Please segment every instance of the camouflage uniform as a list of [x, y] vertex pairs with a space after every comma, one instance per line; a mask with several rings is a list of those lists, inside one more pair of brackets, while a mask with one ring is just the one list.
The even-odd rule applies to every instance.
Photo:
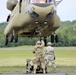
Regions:
[[45, 73], [44, 69], [45, 71], [45, 62], [43, 52], [42, 50], [44, 46], [44, 42], [42, 41], [41, 40], [41, 44], [36, 44], [36, 47], [35, 45], [33, 53], [35, 53], [35, 57], [36, 57], [34, 60], [34, 73], [36, 73], [37, 66], [40, 62], [42, 69], [43, 67], [43, 73]]
[[32, 73], [33, 67], [33, 60], [31, 59], [27, 59], [26, 62], [27, 62], [26, 65], [26, 73]]
[[55, 71], [56, 68], [55, 59], [55, 57], [56, 57], [54, 52], [54, 48], [52, 47], [51, 46], [50, 44], [46, 49], [45, 52], [46, 57], [45, 60], [46, 58], [48, 65], [50, 61], [52, 65]]

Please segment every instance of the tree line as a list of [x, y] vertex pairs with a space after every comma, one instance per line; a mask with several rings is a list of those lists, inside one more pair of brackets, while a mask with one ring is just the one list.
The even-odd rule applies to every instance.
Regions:
[[[76, 46], [76, 20], [72, 21], [71, 23], [71, 21], [67, 21], [61, 22], [61, 27], [60, 28], [56, 30], [56, 34], [58, 34], [59, 38], [59, 42], [57, 43], [53, 43], [54, 46]], [[25, 45], [35, 45], [35, 44], [38, 39], [39, 38], [34, 37], [34, 38], [23, 37], [19, 37], [19, 39], [18, 43], [14, 43], [14, 42], [9, 44], [6, 46], [4, 45], [5, 37], [3, 31], [4, 33], [4, 30], [8, 23], [4, 22], [2, 23], [0, 23], [0, 47], [11, 47]], [[50, 41], [50, 37], [51, 36], [47, 37], [47, 41]], [[28, 41], [27, 42], [27, 40], [28, 40]]]

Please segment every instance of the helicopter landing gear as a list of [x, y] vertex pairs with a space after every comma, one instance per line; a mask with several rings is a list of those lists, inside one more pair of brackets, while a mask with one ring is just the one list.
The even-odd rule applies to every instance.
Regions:
[[54, 42], [58, 43], [59, 42], [59, 38], [57, 34], [52, 34], [51, 37], [51, 42], [54, 43]]
[[59, 38], [58, 35], [55, 35], [55, 42], [58, 43], [59, 42]]
[[16, 34], [14, 34], [14, 38], [15, 42], [18, 42], [18, 35]]
[[8, 35], [6, 35], [5, 40], [5, 45], [9, 44], [8, 43]]
[[10, 34], [10, 42], [13, 42], [14, 39], [16, 43], [17, 41], [18, 43], [18, 35], [16, 34]]
[[[10, 38], [9, 38], [11, 43], [12, 42], [13, 42], [14, 39], [16, 43], [17, 41], [18, 43], [18, 35], [16, 34], [10, 34]], [[8, 43], [8, 35], [6, 35], [5, 40], [5, 45], [9, 44]]]
[[10, 42], [13, 42], [14, 36], [13, 38], [13, 34], [10, 34]]

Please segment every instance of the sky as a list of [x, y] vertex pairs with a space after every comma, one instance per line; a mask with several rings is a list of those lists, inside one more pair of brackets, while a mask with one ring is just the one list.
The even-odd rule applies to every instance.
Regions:
[[[57, 7], [57, 13], [59, 16], [61, 20], [61, 21], [65, 21], [70, 20], [71, 21], [76, 20], [76, 0], [63, 0]], [[6, 1], [8, 0], [0, 0], [0, 23], [3, 22], [5, 22], [7, 17], [11, 12], [8, 10], [7, 11], [6, 5]]]

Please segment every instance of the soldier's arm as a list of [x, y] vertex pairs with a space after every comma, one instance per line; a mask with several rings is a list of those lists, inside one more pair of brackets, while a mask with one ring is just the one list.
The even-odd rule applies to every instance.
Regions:
[[36, 47], [34, 46], [33, 54], [34, 52], [35, 54]]
[[45, 44], [43, 40], [41, 40], [41, 47], [44, 47]]

